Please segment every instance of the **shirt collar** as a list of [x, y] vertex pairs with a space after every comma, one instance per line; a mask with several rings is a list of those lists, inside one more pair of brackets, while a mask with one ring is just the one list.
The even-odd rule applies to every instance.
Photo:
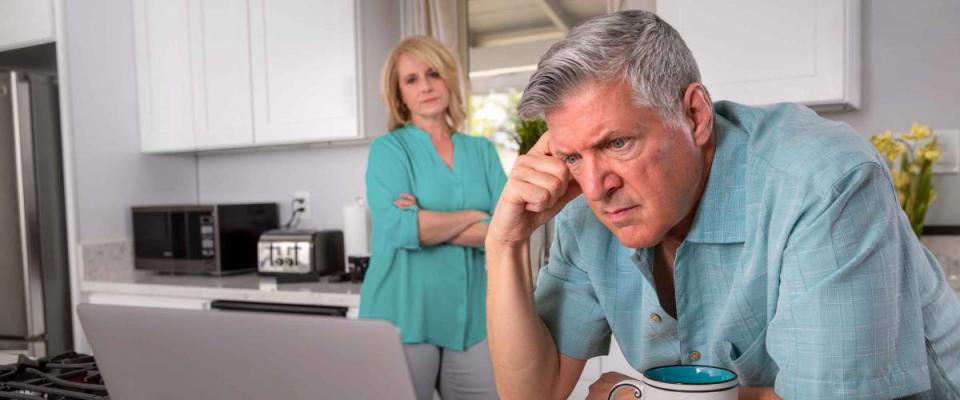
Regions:
[[748, 134], [735, 124], [719, 113], [714, 113], [715, 136], [716, 144], [714, 157], [705, 190], [698, 207], [691, 229], [686, 238], [687, 241], [705, 243], [744, 243], [746, 234], [745, 229], [745, 193], [746, 155]]

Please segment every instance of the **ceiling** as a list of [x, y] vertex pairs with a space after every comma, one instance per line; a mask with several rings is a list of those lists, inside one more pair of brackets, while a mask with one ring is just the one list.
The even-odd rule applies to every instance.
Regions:
[[592, 17], [606, 13], [608, 0], [467, 0], [470, 46], [476, 48], [502, 46], [542, 40], [556, 40], [564, 37], [570, 28]]

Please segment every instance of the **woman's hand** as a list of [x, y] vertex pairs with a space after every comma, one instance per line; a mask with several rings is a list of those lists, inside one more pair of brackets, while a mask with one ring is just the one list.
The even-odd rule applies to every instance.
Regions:
[[417, 206], [417, 199], [413, 195], [406, 193], [400, 193], [399, 198], [394, 201], [394, 205], [398, 208], [405, 208]]

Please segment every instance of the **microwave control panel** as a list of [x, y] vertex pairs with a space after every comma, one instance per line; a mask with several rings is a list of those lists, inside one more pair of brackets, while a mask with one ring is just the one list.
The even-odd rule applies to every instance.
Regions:
[[201, 248], [201, 255], [204, 257], [211, 258], [215, 256], [216, 252], [215, 248], [214, 227], [214, 219], [212, 215], [204, 215], [199, 217], [200, 226]]

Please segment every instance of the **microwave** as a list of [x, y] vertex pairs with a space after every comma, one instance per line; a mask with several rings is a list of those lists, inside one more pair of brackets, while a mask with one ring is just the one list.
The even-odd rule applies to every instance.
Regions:
[[132, 207], [135, 269], [174, 274], [193, 274], [224, 275], [257, 270], [257, 243], [262, 232], [278, 228], [279, 224], [278, 207], [276, 203], [253, 203], [249, 204], [177, 205]]

